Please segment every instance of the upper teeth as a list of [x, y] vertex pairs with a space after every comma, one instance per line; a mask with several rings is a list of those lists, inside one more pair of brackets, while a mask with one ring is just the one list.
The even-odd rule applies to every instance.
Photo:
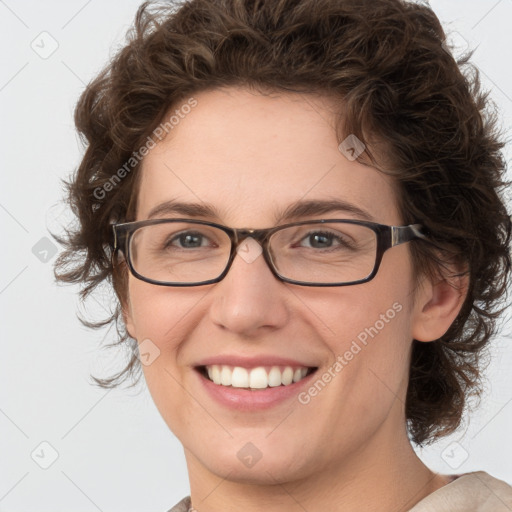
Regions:
[[282, 385], [288, 385], [294, 382], [298, 382], [307, 375], [308, 368], [304, 367], [294, 369], [288, 366], [282, 368], [274, 366], [268, 370], [264, 367], [258, 367], [251, 369], [236, 366], [220, 365], [213, 365], [211, 366], [206, 366], [207, 372], [209, 377], [215, 384], [240, 388], [252, 388], [263, 389], [269, 387], [276, 387]]

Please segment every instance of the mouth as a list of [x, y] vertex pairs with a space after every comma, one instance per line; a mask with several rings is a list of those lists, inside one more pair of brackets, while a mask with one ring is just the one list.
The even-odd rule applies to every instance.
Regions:
[[298, 367], [288, 366], [260, 366], [249, 368], [239, 366], [223, 365], [196, 366], [195, 368], [201, 375], [201, 376], [218, 386], [223, 387], [245, 389], [259, 391], [270, 388], [285, 387], [290, 386], [304, 379], [317, 371], [318, 367], [310, 367], [302, 366]]

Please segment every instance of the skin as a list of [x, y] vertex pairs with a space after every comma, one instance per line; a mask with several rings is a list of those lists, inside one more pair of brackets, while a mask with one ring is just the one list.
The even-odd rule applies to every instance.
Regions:
[[[160, 349], [160, 356], [143, 370], [149, 390], [165, 422], [183, 444], [190, 480], [192, 505], [201, 512], [330, 510], [404, 511], [448, 482], [447, 477], [433, 473], [416, 456], [407, 437], [404, 409], [412, 338], [427, 342], [441, 336], [455, 319], [464, 296], [444, 280], [415, 279], [408, 243], [385, 252], [377, 277], [362, 285], [326, 288], [297, 286], [276, 280], [261, 256], [249, 263], [237, 256], [229, 273], [220, 283], [189, 288], [163, 287], [145, 283], [130, 275], [124, 315], [129, 334], [140, 342], [148, 338]], [[137, 220], [146, 219], [152, 207], [171, 198], [189, 202], [205, 201], [219, 210], [219, 218], [204, 218], [232, 227], [265, 228], [275, 226], [275, 211], [301, 199], [341, 198], [367, 211], [378, 223], [401, 225], [393, 182], [377, 170], [348, 159], [338, 150], [329, 98], [289, 94], [267, 96], [237, 87], [196, 93], [197, 106], [144, 159], [137, 205]], [[295, 358], [319, 367], [320, 375], [329, 369], [337, 356], [346, 352], [357, 335], [373, 324], [396, 302], [403, 307], [315, 398], [304, 406], [295, 397], [269, 410], [238, 412], [210, 400], [192, 366], [201, 359], [219, 354], [255, 355], [264, 354]], [[249, 469], [235, 455], [249, 441], [263, 454], [260, 460]], [[352, 213], [337, 212], [307, 218], [359, 218]]]

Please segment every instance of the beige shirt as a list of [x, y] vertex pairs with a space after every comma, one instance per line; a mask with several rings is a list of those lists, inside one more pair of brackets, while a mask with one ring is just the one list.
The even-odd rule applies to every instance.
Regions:
[[495, 478], [483, 471], [464, 474], [426, 497], [414, 506], [409, 512], [512, 512], [512, 486], [501, 480]]
[[[501, 480], [495, 478], [483, 471], [462, 474], [450, 483], [442, 487], [425, 498], [415, 505], [409, 512], [512, 512], [512, 486]], [[190, 497], [186, 497], [168, 512], [189, 512], [190, 506]]]

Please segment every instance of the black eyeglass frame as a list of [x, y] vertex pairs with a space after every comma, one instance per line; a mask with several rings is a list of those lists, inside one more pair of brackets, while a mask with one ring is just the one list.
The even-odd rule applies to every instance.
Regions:
[[[220, 282], [227, 274], [237, 253], [238, 246], [249, 236], [256, 240], [262, 246], [264, 259], [274, 276], [281, 281], [302, 286], [328, 287], [335, 286], [347, 286], [365, 283], [373, 279], [379, 270], [383, 255], [388, 249], [415, 239], [428, 239], [421, 224], [412, 224], [404, 226], [391, 226], [367, 221], [348, 219], [332, 219], [310, 220], [286, 224], [271, 228], [259, 229], [242, 228], [238, 229], [207, 221], [195, 219], [175, 218], [171, 219], [154, 219], [113, 224], [112, 263], [116, 264], [114, 259], [118, 252], [121, 251], [133, 276], [147, 283], [162, 286], [198, 286]], [[334, 222], [365, 226], [375, 232], [377, 240], [377, 247], [374, 267], [371, 273], [366, 277], [360, 280], [341, 283], [315, 283], [293, 280], [282, 276], [274, 265], [268, 249], [269, 240], [271, 235], [280, 230], [298, 225], [332, 223]], [[216, 278], [196, 283], [177, 283], [161, 282], [144, 277], [136, 271], [132, 264], [130, 253], [130, 240], [136, 230], [145, 226], [175, 222], [185, 222], [215, 227], [225, 232], [231, 240], [231, 251], [225, 270]]]

